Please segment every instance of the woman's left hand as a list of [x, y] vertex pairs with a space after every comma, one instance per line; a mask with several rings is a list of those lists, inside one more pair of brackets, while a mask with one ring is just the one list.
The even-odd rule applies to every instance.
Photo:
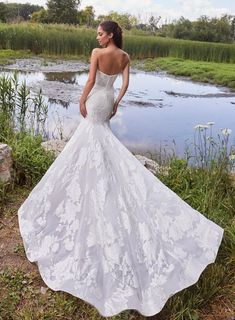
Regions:
[[85, 118], [87, 114], [86, 105], [85, 107], [85, 102], [80, 102], [80, 112], [84, 118]]
[[109, 118], [110, 119], [116, 114], [118, 106], [118, 103], [116, 102], [114, 102], [114, 104], [112, 112]]

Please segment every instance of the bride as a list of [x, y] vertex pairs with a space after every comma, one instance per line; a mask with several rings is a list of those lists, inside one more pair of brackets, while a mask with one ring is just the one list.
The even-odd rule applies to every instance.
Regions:
[[91, 56], [90, 66], [90, 70], [88, 79], [82, 94], [80, 98], [80, 111], [83, 117], [86, 117], [87, 113], [85, 102], [89, 93], [95, 84], [96, 72], [100, 72], [108, 76], [114, 76], [122, 72], [123, 80], [122, 87], [117, 98], [113, 104], [113, 110], [110, 118], [114, 116], [117, 110], [118, 105], [120, 101], [124, 95], [128, 87], [129, 81], [129, 71], [130, 61], [129, 56], [126, 52], [122, 50], [122, 30], [118, 24], [113, 21], [104, 21], [98, 26], [97, 33], [97, 40], [101, 46], [105, 47], [101, 49], [97, 48], [93, 49]]
[[[218, 225], [190, 206], [164, 184], [142, 164], [120, 141], [113, 133], [110, 127], [110, 119], [116, 114], [119, 102], [128, 88], [130, 60], [128, 54], [122, 50], [122, 30], [115, 21], [103, 21], [97, 28], [97, 39], [102, 47], [92, 50], [89, 76], [80, 99], [81, 122], [64, 148], [18, 210], [19, 226], [27, 257], [32, 262], [36, 262], [43, 280], [47, 286], [56, 291], [62, 290], [82, 299], [95, 307], [102, 316], [113, 316], [126, 309], [134, 309], [145, 316], [152, 316], [159, 312], [172, 295], [197, 282], [202, 272], [209, 264], [214, 262], [225, 231]], [[114, 82], [119, 74], [122, 74], [123, 83], [118, 96], [114, 99]]]

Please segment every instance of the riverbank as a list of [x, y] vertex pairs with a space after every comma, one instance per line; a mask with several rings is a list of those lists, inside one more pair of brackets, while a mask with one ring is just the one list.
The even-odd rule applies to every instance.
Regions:
[[[132, 68], [147, 71], [156, 71], [158, 72], [165, 71], [176, 76], [185, 77], [194, 81], [208, 83], [224, 86], [235, 92], [235, 64], [220, 63], [199, 61], [187, 60], [176, 58], [166, 57], [168, 58], [151, 58], [140, 60], [132, 59], [131, 64]], [[34, 71], [38, 70], [38, 66], [34, 69], [30, 68], [26, 61], [22, 69], [20, 64], [17, 65], [17, 59], [41, 59], [40, 65], [42, 71], [42, 68], [46, 69], [55, 62], [59, 61], [62, 65], [63, 60], [68, 62], [70, 60], [72, 61], [79, 60], [78, 63], [81, 67], [81, 71], [89, 69], [89, 57], [83, 56], [73, 56], [67, 55], [61, 56], [40, 54], [36, 56], [31, 51], [17, 50], [18, 51], [10, 50], [0, 50], [0, 66], [11, 65], [11, 68], [27, 71], [27, 70]], [[74, 71], [74, 62], [71, 71]], [[71, 68], [66, 68], [67, 73]]]
[[208, 83], [225, 86], [235, 92], [235, 64], [209, 62], [201, 61], [189, 60], [177, 58], [168, 57], [166, 58], [149, 58], [141, 61], [135, 60], [134, 64], [137, 68], [141, 68], [147, 71], [159, 71], [164, 70], [171, 74], [176, 76], [187, 77], [194, 81], [196, 81]]
[[89, 57], [81, 55], [64, 55], [62, 56], [46, 54], [40, 54], [36, 55], [32, 52], [29, 50], [17, 50], [5, 49], [7, 50], [0, 49], [0, 67], [2, 64], [2, 66], [16, 63], [17, 58], [18, 59], [40, 59], [44, 60], [44, 65], [46, 65], [49, 61], [53, 62], [54, 61], [63, 60], [67, 61], [68, 60], [80, 60], [78, 61], [89, 63]]
[[[29, 194], [33, 187], [42, 177], [52, 162], [54, 158], [41, 147], [41, 138], [22, 133], [17, 135], [13, 130], [12, 115], [3, 110], [11, 110], [14, 115], [16, 110], [26, 111], [28, 99], [21, 93], [27, 91], [19, 89], [12, 102], [10, 89], [15, 87], [10, 83], [3, 92], [4, 102], [4, 109], [0, 110], [0, 127], [1, 141], [9, 145], [12, 149], [13, 170], [12, 175], [13, 179], [10, 185], [0, 185], [0, 285], [2, 289], [0, 295], [0, 319], [9, 319], [14, 316], [14, 320], [29, 319], [33, 313], [36, 319], [89, 319], [100, 320], [102, 319], [94, 308], [80, 299], [74, 297], [64, 292], [55, 292], [49, 289], [42, 280], [35, 264], [27, 261], [19, 229], [17, 215], [17, 210]], [[203, 167], [195, 168], [189, 166], [187, 160], [172, 158], [167, 168], [167, 175], [162, 172], [156, 173], [159, 179], [193, 207], [225, 229], [224, 237], [216, 261], [207, 267], [196, 284], [171, 297], [160, 314], [153, 318], [156, 320], [183, 319], [190, 319], [211, 320], [217, 318], [221, 320], [227, 320], [233, 316], [232, 303], [231, 297], [233, 292], [235, 275], [234, 264], [235, 228], [234, 211], [235, 188], [234, 183], [227, 171], [227, 161], [222, 157], [218, 163], [213, 159], [213, 167], [206, 169], [204, 165], [208, 163], [203, 143], [203, 147], [200, 143], [196, 155], [187, 151], [188, 159], [197, 158]], [[53, 64], [51, 60], [30, 58], [22, 60], [22, 66], [28, 70], [40, 67], [47, 73], [53, 68], [62, 69], [73, 65], [71, 61], [62, 60]], [[132, 309], [112, 318], [113, 320], [122, 319], [144, 320], [145, 318]], [[224, 149], [217, 149], [213, 139], [208, 139], [208, 142], [213, 143], [213, 148], [209, 148], [209, 160], [212, 154], [216, 156], [228, 148], [226, 144], [228, 131], [226, 129], [224, 139], [220, 140]], [[41, 100], [36, 98], [33, 110], [37, 114], [43, 110], [37, 102]], [[198, 131], [201, 135], [200, 142], [204, 136], [203, 130], [207, 137], [205, 126], [199, 124]], [[79, 68], [89, 65], [76, 59], [73, 63]], [[20, 121], [24, 116], [17, 116], [15, 126], [24, 128]], [[141, 83], [147, 84], [141, 74]], [[58, 89], [62, 93], [61, 81]], [[25, 75], [30, 78], [30, 72]], [[137, 129], [141, 132], [140, 125]], [[164, 157], [164, 149], [163, 153], [160, 158]], [[157, 81], [154, 75], [153, 81]], [[172, 82], [168, 85], [172, 87]], [[24, 108], [19, 108], [22, 104]]]

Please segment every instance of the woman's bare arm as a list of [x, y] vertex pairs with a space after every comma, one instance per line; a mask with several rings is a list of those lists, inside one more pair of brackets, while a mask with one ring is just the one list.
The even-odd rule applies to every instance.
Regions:
[[87, 97], [93, 87], [95, 83], [95, 80], [98, 62], [98, 54], [99, 50], [100, 49], [96, 48], [92, 50], [90, 65], [90, 67], [88, 79], [84, 87], [83, 92], [79, 100], [80, 106], [80, 112], [85, 119], [87, 112], [85, 104]]
[[80, 103], [84, 103], [86, 100], [88, 95], [93, 87], [95, 83], [96, 72], [97, 68], [98, 56], [99, 48], [96, 48], [92, 50], [90, 65], [90, 67], [88, 79], [84, 87], [83, 92], [80, 98]]
[[128, 57], [128, 61], [122, 73], [122, 77], [123, 81], [122, 82], [122, 86], [117, 97], [115, 101], [115, 103], [117, 106], [126, 92], [129, 85], [129, 76], [130, 62], [129, 55]]
[[128, 61], [122, 73], [123, 77], [122, 86], [116, 99], [114, 103], [113, 110], [109, 118], [110, 119], [115, 115], [117, 111], [118, 105], [125, 93], [129, 85], [129, 75], [130, 63], [129, 54], [128, 56]]

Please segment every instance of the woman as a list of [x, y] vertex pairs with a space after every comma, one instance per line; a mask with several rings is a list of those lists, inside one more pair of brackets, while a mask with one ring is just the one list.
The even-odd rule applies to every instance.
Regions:
[[89, 93], [93, 87], [95, 83], [95, 79], [97, 70], [102, 72], [108, 75], [114, 75], [122, 73], [123, 77], [123, 82], [122, 87], [116, 100], [113, 106], [113, 111], [110, 118], [114, 116], [117, 110], [118, 105], [120, 101], [124, 95], [128, 87], [129, 81], [129, 68], [130, 62], [129, 55], [122, 50], [122, 30], [118, 24], [112, 21], [104, 21], [98, 26], [97, 33], [97, 39], [100, 45], [104, 47], [103, 49], [96, 48], [92, 50], [90, 65], [90, 69], [89, 76], [82, 95], [80, 99], [80, 111], [83, 117], [86, 117], [87, 111], [85, 105], [85, 101]]
[[[47, 286], [54, 290], [62, 290], [82, 299], [96, 307], [102, 316], [113, 316], [127, 309], [135, 309], [144, 316], [153, 316], [162, 309], [169, 297], [181, 290], [195, 283], [208, 264], [214, 262], [223, 236], [222, 228], [191, 207], [140, 163], [137, 159], [117, 138], [110, 129], [110, 119], [115, 115], [120, 101], [127, 89], [129, 81], [129, 55], [122, 50], [122, 29], [113, 21], [104, 21], [98, 27], [97, 38], [102, 48], [92, 50], [89, 76], [80, 99], [80, 108], [83, 118], [70, 140], [22, 205], [18, 211], [20, 229], [28, 260], [37, 262], [42, 277]], [[122, 87], [115, 101], [113, 83], [121, 72], [123, 80]]]

